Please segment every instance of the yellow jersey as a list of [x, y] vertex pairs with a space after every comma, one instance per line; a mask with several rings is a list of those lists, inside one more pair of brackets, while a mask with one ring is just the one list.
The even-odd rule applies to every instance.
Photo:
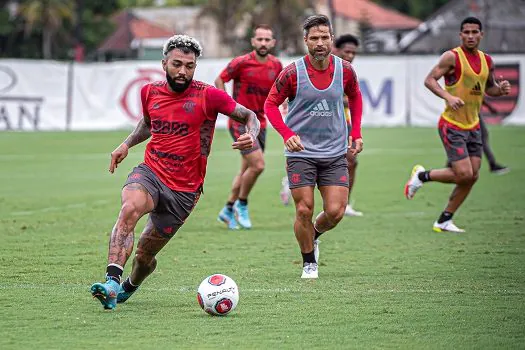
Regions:
[[484, 53], [478, 49], [478, 53], [481, 64], [481, 69], [479, 73], [475, 73], [463, 51], [460, 47], [453, 49], [458, 55], [461, 68], [461, 75], [454, 84], [445, 86], [446, 91], [452, 95], [460, 98], [466, 103], [462, 107], [455, 111], [447, 105], [442, 115], [442, 118], [454, 125], [462, 129], [471, 129], [475, 127], [479, 124], [479, 114], [484, 96], [486, 84], [489, 74], [489, 68], [487, 60]]

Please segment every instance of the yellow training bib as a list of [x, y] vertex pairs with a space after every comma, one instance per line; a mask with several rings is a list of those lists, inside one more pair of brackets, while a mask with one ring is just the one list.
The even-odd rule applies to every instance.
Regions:
[[444, 87], [452, 95], [460, 98], [466, 103], [462, 107], [455, 111], [447, 105], [445, 110], [442, 115], [445, 120], [463, 129], [470, 129], [476, 126], [479, 122], [479, 114], [484, 96], [485, 89], [489, 71], [487, 60], [483, 52], [478, 49], [478, 54], [480, 58], [481, 68], [479, 74], [475, 73], [463, 51], [459, 46], [452, 51], [458, 52], [459, 61], [461, 68], [461, 74], [458, 80], [452, 85]]

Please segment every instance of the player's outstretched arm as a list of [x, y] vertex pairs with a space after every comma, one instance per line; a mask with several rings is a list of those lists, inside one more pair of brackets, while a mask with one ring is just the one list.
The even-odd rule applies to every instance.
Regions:
[[237, 103], [234, 109], [228, 116], [233, 119], [241, 123], [246, 125], [246, 133], [242, 134], [232, 145], [234, 149], [248, 149], [253, 147], [260, 130], [260, 123], [257, 118], [254, 112], [248, 109], [241, 104]]
[[464, 105], [464, 101], [459, 98], [452, 95], [442, 88], [438, 81], [445, 75], [452, 74], [454, 70], [455, 66], [455, 56], [453, 52], [447, 51], [441, 56], [439, 61], [437, 65], [433, 67], [433, 68], [427, 76], [424, 83], [427, 88], [437, 96], [445, 100], [450, 107], [454, 110], [458, 109]]
[[130, 135], [126, 138], [124, 142], [117, 147], [111, 154], [111, 158], [109, 170], [110, 173], [113, 173], [118, 166], [118, 164], [124, 160], [128, 154], [128, 149], [146, 140], [151, 136], [150, 127], [150, 117], [144, 116], [143, 120], [140, 120], [135, 128]]

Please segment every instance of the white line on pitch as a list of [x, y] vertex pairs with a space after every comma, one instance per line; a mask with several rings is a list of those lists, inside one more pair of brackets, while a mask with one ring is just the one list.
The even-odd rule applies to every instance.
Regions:
[[55, 211], [61, 211], [67, 209], [83, 208], [88, 205], [98, 205], [105, 204], [109, 202], [109, 200], [99, 200], [92, 202], [88, 203], [84, 202], [78, 203], [74, 203], [62, 206], [55, 206], [42, 208], [40, 209], [24, 211], [12, 212], [8, 215], [17, 216], [22, 216], [31, 215], [39, 213], [43, 213]]

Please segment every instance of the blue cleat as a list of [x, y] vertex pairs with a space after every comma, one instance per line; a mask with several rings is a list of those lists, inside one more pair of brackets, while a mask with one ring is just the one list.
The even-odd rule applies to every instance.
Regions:
[[234, 212], [225, 206], [220, 212], [218, 216], [217, 220], [226, 224], [228, 228], [228, 229], [232, 230], [239, 229], [239, 227], [235, 218]]
[[116, 308], [118, 291], [120, 290], [120, 286], [117, 282], [110, 278], [108, 278], [105, 283], [94, 283], [91, 287], [91, 293], [93, 297], [98, 299], [106, 310], [112, 310]]
[[132, 292], [126, 292], [123, 287], [122, 284], [120, 284], [117, 296], [117, 303], [123, 303], [133, 295], [133, 294], [136, 290]]
[[242, 205], [237, 199], [234, 204], [233, 208], [235, 213], [237, 217], [237, 220], [241, 227], [246, 229], [250, 229], [252, 226], [251, 219], [250, 221], [248, 210], [248, 206], [246, 205]]

